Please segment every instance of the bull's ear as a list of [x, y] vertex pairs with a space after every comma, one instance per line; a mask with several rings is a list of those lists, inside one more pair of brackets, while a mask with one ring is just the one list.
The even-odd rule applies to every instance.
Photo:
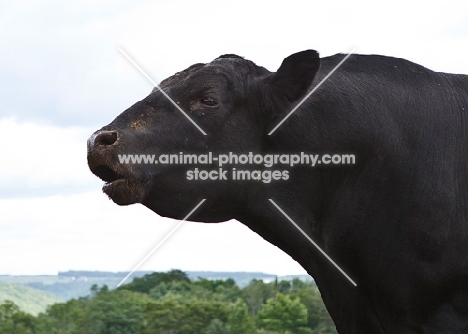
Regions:
[[316, 74], [320, 66], [320, 58], [318, 53], [314, 50], [306, 50], [292, 55], [284, 59], [280, 67], [277, 72], [272, 74], [267, 80], [268, 98], [277, 98], [281, 99], [281, 102], [293, 102], [306, 94], [315, 77]]

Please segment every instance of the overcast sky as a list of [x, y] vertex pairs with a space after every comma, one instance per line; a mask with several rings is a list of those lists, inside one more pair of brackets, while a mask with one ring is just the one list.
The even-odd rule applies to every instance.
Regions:
[[[355, 49], [357, 53], [386, 55], [405, 58], [438, 71], [468, 74], [468, 6], [465, 1], [447, 1], [414, 5], [408, 1], [388, 1], [387, 6], [375, 1], [199, 1], [40, 1], [7, 0], [0, 3], [0, 274], [52, 274], [66, 270], [130, 271], [177, 222], [162, 218], [140, 205], [119, 208], [101, 192], [102, 182], [90, 173], [86, 163], [86, 141], [90, 134], [109, 122], [130, 105], [146, 96], [152, 89], [151, 85], [116, 49], [121, 47], [138, 62], [156, 82], [195, 63], [208, 62], [222, 54], [233, 53], [243, 56], [274, 72], [286, 56], [305, 49], [316, 49], [322, 57]], [[306, 273], [294, 260], [236, 221], [220, 224], [185, 223], [140, 269], [145, 270], [167, 270], [174, 268], [185, 270], [260, 271], [281, 275]]]

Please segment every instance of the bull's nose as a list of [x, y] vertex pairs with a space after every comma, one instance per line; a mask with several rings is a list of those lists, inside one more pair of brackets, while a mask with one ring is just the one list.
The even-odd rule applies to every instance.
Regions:
[[96, 148], [100, 146], [101, 147], [110, 146], [116, 143], [118, 138], [118, 134], [117, 131], [113, 130], [109, 131], [110, 130], [102, 130], [95, 132], [88, 140], [88, 149]]

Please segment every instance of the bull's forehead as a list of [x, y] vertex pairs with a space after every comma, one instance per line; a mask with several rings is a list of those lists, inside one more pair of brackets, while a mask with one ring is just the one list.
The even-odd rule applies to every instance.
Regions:
[[[218, 85], [226, 82], [226, 79], [235, 75], [235, 71], [231, 68], [227, 68], [226, 64], [220, 63], [212, 63], [206, 64], [197, 64], [198, 66], [193, 66], [186, 70], [179, 72], [164, 80], [160, 84], [161, 89], [170, 90], [180, 88], [189, 88], [194, 89], [198, 87], [204, 86], [206, 87], [207, 83], [211, 83], [211, 85]], [[153, 92], [157, 91], [158, 87], [154, 87]]]
[[[220, 85], [227, 83], [230, 80], [234, 80], [238, 77], [244, 80], [250, 75], [262, 75], [268, 72], [265, 68], [257, 66], [252, 62], [236, 55], [230, 54], [221, 56], [209, 63], [205, 64], [200, 63], [191, 66], [185, 70], [177, 73], [161, 82], [159, 86], [164, 90], [170, 90], [180, 88], [192, 90], [198, 88]], [[156, 86], [151, 93], [158, 91]]]
[[[209, 88], [218, 87], [223, 87], [227, 85], [230, 79], [230, 77], [224, 72], [216, 68], [209, 67], [203, 68], [196, 72], [187, 74], [177, 74], [164, 80], [159, 86], [163, 90], [167, 93], [180, 91], [193, 92], [201, 91]], [[154, 87], [152, 93], [159, 91], [158, 87]]]
[[[198, 63], [193, 65], [186, 69], [180, 72], [178, 72], [171, 76], [163, 80], [159, 85], [160, 88], [168, 87], [176, 85], [193, 73], [206, 65], [202, 63]], [[152, 93], [158, 91], [158, 87], [154, 87]]]

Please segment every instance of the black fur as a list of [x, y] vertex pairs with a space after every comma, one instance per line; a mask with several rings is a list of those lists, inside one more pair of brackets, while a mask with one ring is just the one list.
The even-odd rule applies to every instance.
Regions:
[[[125, 111], [112, 122], [94, 135], [88, 143], [88, 159], [91, 170], [105, 180], [119, 176], [126, 181], [106, 188], [106, 193], [119, 204], [142, 203], [160, 215], [181, 219], [203, 198], [208, 199], [189, 219], [194, 221], [213, 222], [237, 219], [296, 259], [316, 280], [326, 305], [340, 333], [461, 333], [468, 330], [468, 76], [438, 73], [402, 59], [370, 55], [353, 55], [283, 124], [269, 137], [268, 132], [323, 78], [343, 59], [344, 54], [320, 59], [315, 51], [309, 50], [287, 57], [276, 74], [236, 55], [224, 55], [208, 64], [198, 64], [165, 80], [161, 86], [193, 119], [208, 135], [204, 136], [157, 90]], [[198, 182], [186, 180], [187, 165], [118, 165], [117, 154], [208, 153], [218, 154], [230, 152], [279, 153], [305, 152], [311, 154], [344, 153], [355, 154], [357, 163], [351, 166], [288, 167], [290, 180], [267, 183], [226, 181]], [[279, 204], [359, 285], [354, 287], [270, 204], [269, 197]], [[114, 142], [95, 139], [101, 136], [118, 139]], [[209, 106], [204, 102], [206, 97], [219, 104]]]

